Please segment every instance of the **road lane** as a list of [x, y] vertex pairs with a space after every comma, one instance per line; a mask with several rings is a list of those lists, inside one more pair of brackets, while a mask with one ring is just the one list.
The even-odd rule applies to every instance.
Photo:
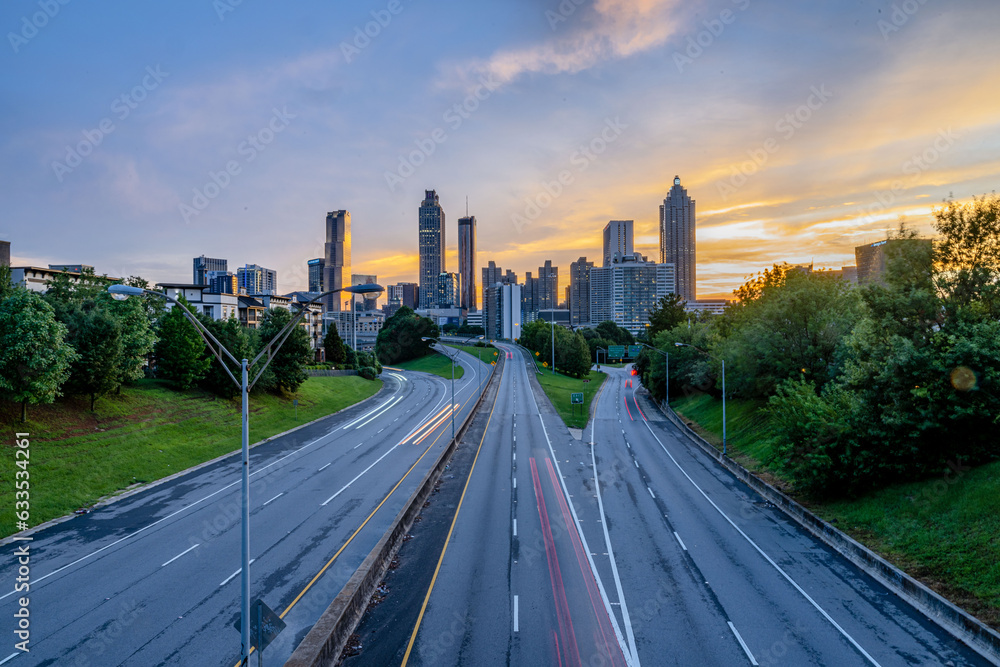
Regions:
[[[207, 466], [83, 516], [36, 533], [31, 544], [33, 565], [31, 653], [15, 657], [7, 665], [66, 664], [231, 664], [239, 650], [239, 634], [230, 626], [239, 614], [239, 584], [233, 573], [239, 566], [239, 455]], [[426, 374], [386, 372], [388, 390], [371, 402], [252, 449], [251, 518], [252, 592], [280, 613], [369, 517], [363, 532], [286, 616], [289, 627], [266, 652], [270, 662], [287, 656], [378, 539], [450, 434], [450, 423], [439, 424], [419, 446], [405, 441], [412, 431], [451, 402], [448, 384]], [[476, 389], [475, 357], [462, 356], [469, 380], [456, 382], [456, 398], [467, 412]], [[327, 507], [321, 503], [381, 457], [381, 461]], [[0, 582], [13, 582], [12, 558], [0, 562]], [[390, 499], [374, 517], [371, 513], [396, 485]], [[16, 603], [9, 593], [0, 602], [8, 610]]]

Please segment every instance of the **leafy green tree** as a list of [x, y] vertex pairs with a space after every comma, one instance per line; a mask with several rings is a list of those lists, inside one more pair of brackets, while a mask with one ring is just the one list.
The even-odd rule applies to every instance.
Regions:
[[90, 399], [90, 409], [94, 412], [97, 397], [117, 390], [121, 386], [123, 375], [123, 368], [127, 369], [130, 365], [126, 362], [121, 323], [114, 315], [90, 300], [84, 306], [76, 308], [68, 314], [67, 325], [69, 333], [68, 340], [78, 354], [72, 365], [67, 390], [72, 393], [88, 395]]
[[646, 333], [651, 340], [662, 331], [669, 330], [685, 322], [687, 317], [684, 307], [687, 302], [678, 294], [669, 294], [662, 297], [654, 309], [649, 312], [649, 326]]
[[45, 298], [54, 305], [58, 304], [67, 305], [75, 304], [79, 305], [86, 301], [94, 301], [100, 293], [106, 291], [107, 286], [113, 282], [106, 276], [97, 276], [91, 268], [86, 268], [75, 278], [65, 273], [57, 273], [48, 282]]
[[[206, 375], [211, 361], [204, 355], [205, 345], [201, 336], [194, 326], [175, 305], [159, 321], [159, 337], [155, 349], [157, 364], [157, 375], [178, 389], [185, 390], [194, 386]], [[190, 309], [190, 304], [181, 296], [178, 300], [184, 307]]]
[[937, 284], [953, 308], [968, 307], [977, 301], [985, 315], [994, 318], [1000, 317], [1000, 198], [994, 193], [965, 204], [949, 201], [944, 208], [933, 210], [934, 226], [941, 236], [936, 248], [935, 257], [938, 268]]
[[635, 343], [635, 338], [629, 331], [619, 326], [609, 319], [597, 325], [596, 331], [600, 336], [616, 345], [630, 345]]
[[0, 301], [2, 301], [11, 295], [15, 289], [12, 283], [12, 275], [10, 267], [6, 265], [0, 265]]
[[404, 306], [386, 320], [378, 335], [375, 348], [376, 354], [381, 363], [390, 364], [404, 361], [426, 355], [432, 352], [429, 342], [420, 340], [424, 337], [436, 337], [440, 335], [438, 326], [429, 319], [416, 315], [411, 308]]
[[[302, 367], [312, 361], [312, 352], [310, 347], [308, 333], [300, 326], [296, 326], [281, 346], [274, 354], [270, 367], [274, 374], [276, 387], [280, 390], [293, 393], [308, 377]], [[263, 316], [260, 327], [260, 337], [266, 346], [294, 316], [286, 309], [270, 308]]]
[[[255, 355], [252, 339], [246, 328], [234, 317], [223, 320], [217, 320], [200, 313], [199, 319], [218, 341], [238, 360], [246, 359], [251, 360]], [[225, 398], [230, 398], [239, 394], [241, 390], [233, 380], [240, 381], [242, 371], [240, 365], [234, 363], [223, 354], [224, 367], [211, 351], [203, 344], [204, 355], [209, 362], [206, 372], [199, 385], [206, 390]], [[225, 368], [231, 372], [232, 378], [227, 374]]]
[[77, 355], [66, 341], [67, 328], [56, 320], [52, 307], [38, 294], [22, 288], [12, 290], [0, 303], [0, 391], [9, 401], [21, 403], [21, 422], [27, 421], [27, 404], [52, 403], [61, 393], [61, 387], [69, 379], [71, 364]]
[[335, 324], [331, 323], [328, 327], [328, 330], [323, 342], [325, 353], [325, 358], [327, 362], [339, 364], [344, 364], [346, 361], [346, 347]]
[[118, 373], [118, 386], [131, 384], [143, 377], [143, 368], [147, 364], [156, 344], [156, 336], [148, 316], [148, 310], [143, 298], [130, 298], [123, 301], [115, 301], [108, 292], [104, 291], [98, 294], [95, 304], [117, 320], [121, 335], [122, 352], [119, 358]]

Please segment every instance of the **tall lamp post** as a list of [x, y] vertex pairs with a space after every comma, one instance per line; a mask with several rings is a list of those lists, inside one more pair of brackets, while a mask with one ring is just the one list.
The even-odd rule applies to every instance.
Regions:
[[597, 358], [597, 363], [599, 367], [600, 363], [600, 352], [605, 352], [605, 364], [607, 364], [608, 352], [607, 348], [600, 347], [595, 348], [595, 354]]
[[668, 352], [644, 343], [639, 344], [663, 355], [665, 360], [665, 401], [668, 408], [669, 408], [669, 367]]
[[422, 337], [421, 341], [434, 341], [440, 346], [442, 355], [443, 353], [450, 359], [452, 367], [452, 377], [451, 381], [452, 395], [452, 411], [451, 415], [452, 429], [452, 439], [454, 442], [455, 436], [455, 387], [454, 383], [455, 377], [455, 359], [459, 353], [457, 349], [454, 357], [443, 350], [446, 347], [439, 339], [431, 337]]
[[727, 456], [726, 423], [726, 402], [725, 379], [725, 359], [720, 357], [715, 357], [699, 347], [693, 345], [676, 342], [674, 346], [681, 347], [692, 347], [708, 357], [721, 361], [722, 367], [722, 394], [723, 426], [723, 456]]
[[[352, 286], [324, 292], [305, 303], [295, 303], [301, 309], [267, 344], [251, 362], [246, 359], [237, 360], [191, 312], [177, 300], [165, 293], [116, 283], [107, 288], [115, 300], [124, 300], [131, 296], [153, 295], [173, 303], [194, 326], [230, 378], [241, 391], [242, 403], [242, 478], [241, 494], [242, 498], [241, 538], [241, 665], [248, 665], [250, 652], [250, 622], [249, 535], [250, 531], [249, 508], [249, 457], [248, 394], [288, 337], [309, 310], [309, 306], [324, 297], [337, 292], [370, 293], [384, 291], [381, 286], [374, 284]], [[227, 364], [226, 359], [241, 367], [241, 379], [237, 380]], [[252, 380], [248, 380], [250, 369], [265, 357], [263, 364], [257, 371]]]
[[[481, 368], [477, 369], [478, 385], [478, 392], [481, 393], [482, 389], [481, 385], [482, 375], [483, 373]], [[479, 335], [464, 339], [462, 342], [468, 342], [472, 340], [481, 340], [485, 339], [485, 335]], [[480, 366], [482, 365], [481, 356], [481, 348], [477, 347], [477, 360]]]

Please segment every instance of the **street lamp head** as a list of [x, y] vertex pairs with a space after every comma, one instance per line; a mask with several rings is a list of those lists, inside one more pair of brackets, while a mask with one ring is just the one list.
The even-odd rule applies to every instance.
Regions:
[[385, 290], [381, 285], [375, 284], [361, 284], [357, 285], [344, 287], [342, 291], [343, 291], [359, 294], [381, 293]]
[[113, 284], [108, 287], [108, 291], [114, 300], [123, 301], [132, 296], [140, 296], [145, 292], [142, 288], [121, 284]]
[[675, 342], [675, 346], [679, 347], [686, 346], [688, 345], [683, 343], [677, 342]]

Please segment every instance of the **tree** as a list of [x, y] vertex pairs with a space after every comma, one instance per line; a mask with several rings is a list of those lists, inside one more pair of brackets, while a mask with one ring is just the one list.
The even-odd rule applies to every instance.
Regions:
[[156, 345], [156, 335], [152, 328], [144, 298], [130, 298], [123, 301], [114, 300], [107, 291], [99, 292], [96, 302], [102, 310], [106, 311], [118, 321], [121, 336], [122, 352], [119, 358], [118, 373], [118, 385], [130, 384], [143, 377], [143, 369]]
[[60, 388], [69, 378], [71, 364], [77, 355], [66, 341], [67, 331], [65, 326], [56, 320], [52, 307], [40, 295], [25, 289], [13, 289], [0, 303], [0, 390], [8, 400], [21, 403], [21, 423], [26, 421], [28, 404], [52, 403], [61, 393]]
[[616, 345], [630, 345], [635, 343], [634, 336], [627, 330], [618, 326], [614, 321], [608, 320], [598, 324], [595, 330], [601, 337]]
[[411, 308], [403, 306], [387, 320], [378, 334], [375, 350], [379, 361], [385, 365], [408, 360], [429, 354], [433, 351], [429, 342], [420, 340], [424, 337], [436, 338], [440, 335], [438, 326], [428, 318], [418, 316]]
[[346, 360], [346, 352], [344, 343], [335, 324], [331, 323], [328, 326], [328, 330], [323, 342], [323, 346], [325, 351], [325, 358], [327, 362], [339, 364], [344, 364]]
[[994, 193], [965, 204], [949, 201], [944, 208], [932, 210], [935, 228], [942, 237], [935, 250], [935, 258], [938, 269], [938, 286], [955, 307], [967, 307], [978, 300], [987, 315], [995, 319], [1000, 316], [1000, 198]]
[[[233, 316], [225, 320], [215, 320], [207, 315], [199, 314], [199, 319], [219, 342], [238, 360], [251, 359], [255, 356], [252, 340], [246, 328]], [[231, 398], [241, 390], [233, 381], [234, 377], [238, 383], [241, 379], [241, 366], [234, 363], [223, 354], [224, 367], [207, 346], [203, 346], [205, 358], [209, 361], [207, 371], [199, 383], [201, 387], [224, 398]], [[226, 373], [227, 367], [233, 377]]]
[[115, 316], [92, 301], [88, 301], [84, 307], [79, 307], [70, 312], [66, 323], [69, 331], [68, 341], [76, 351], [77, 357], [71, 366], [71, 373], [67, 386], [69, 392], [90, 396], [90, 410], [95, 411], [96, 398], [116, 390], [121, 386], [123, 367], [127, 368], [121, 324]]
[[[199, 333], [176, 305], [159, 320], [159, 339], [155, 348], [157, 363], [157, 375], [178, 389], [185, 390], [197, 384], [207, 373], [210, 361], [204, 354], [205, 344]], [[178, 300], [185, 308], [189, 308], [189, 303], [181, 296]]]
[[651, 340], [662, 331], [669, 330], [685, 322], [687, 314], [684, 308], [686, 301], [678, 294], [668, 294], [660, 299], [657, 305], [649, 314], [649, 325], [646, 336]]
[[[270, 365], [275, 377], [276, 389], [288, 392], [295, 392], [308, 377], [302, 366], [312, 361], [312, 352], [310, 347], [308, 334], [302, 326], [296, 325], [280, 347], [275, 352]], [[267, 346], [278, 334], [294, 317], [288, 309], [271, 308], [264, 315], [261, 321], [260, 330], [261, 339]]]

